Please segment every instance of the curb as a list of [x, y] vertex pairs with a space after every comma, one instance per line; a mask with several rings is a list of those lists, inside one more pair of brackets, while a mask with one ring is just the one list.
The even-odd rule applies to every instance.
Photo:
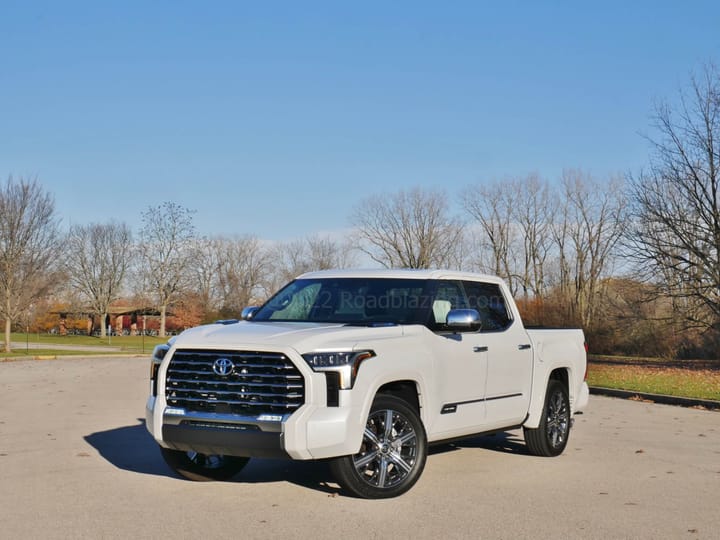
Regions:
[[687, 407], [697, 408], [701, 407], [710, 410], [720, 410], [720, 401], [680, 397], [676, 396], [662, 395], [599, 387], [589, 386], [591, 394], [601, 395], [626, 399], [637, 399], [662, 404]]

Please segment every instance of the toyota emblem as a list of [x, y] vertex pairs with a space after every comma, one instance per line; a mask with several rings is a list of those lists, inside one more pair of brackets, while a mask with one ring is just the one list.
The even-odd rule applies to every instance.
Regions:
[[214, 361], [213, 365], [213, 369], [214, 373], [220, 376], [228, 376], [233, 372], [234, 368], [234, 364], [230, 359], [226, 358], [219, 358]]

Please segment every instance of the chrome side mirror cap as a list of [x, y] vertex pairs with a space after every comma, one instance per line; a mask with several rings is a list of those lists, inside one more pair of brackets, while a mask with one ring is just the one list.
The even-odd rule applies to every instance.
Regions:
[[446, 324], [448, 330], [460, 332], [475, 332], [480, 330], [482, 325], [478, 311], [474, 309], [453, 309], [448, 312]]

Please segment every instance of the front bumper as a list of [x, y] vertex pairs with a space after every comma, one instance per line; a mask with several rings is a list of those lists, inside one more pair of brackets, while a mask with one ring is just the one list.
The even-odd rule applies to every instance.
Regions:
[[331, 407], [306, 404], [291, 415], [274, 419], [191, 413], [168, 407], [161, 396], [148, 398], [146, 405], [146, 427], [161, 446], [178, 450], [212, 454], [267, 458], [286, 458], [304, 460], [329, 458], [356, 453], [360, 446], [364, 424], [361, 412], [350, 405], [348, 392], [341, 391], [341, 407]]
[[206, 454], [217, 454], [247, 457], [282, 458], [290, 457], [284, 448], [283, 437], [283, 417], [265, 419], [215, 414], [200, 414], [167, 407], [161, 397], [150, 396], [146, 404], [146, 425], [148, 430], [162, 446], [178, 450], [191, 451]]
[[163, 441], [167, 447], [184, 451], [191, 451], [211, 455], [216, 454], [249, 457], [274, 458], [290, 458], [284, 448], [282, 433], [264, 432], [251, 425], [228, 428], [227, 426], [217, 427], [207, 424], [198, 426], [199, 425], [164, 425], [162, 429]]

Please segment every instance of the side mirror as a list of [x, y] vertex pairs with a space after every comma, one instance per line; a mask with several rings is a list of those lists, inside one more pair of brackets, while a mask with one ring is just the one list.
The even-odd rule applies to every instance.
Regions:
[[246, 321], [252, 319], [255, 314], [260, 308], [257, 306], [250, 306], [244, 308], [241, 313], [241, 319]]
[[478, 311], [474, 309], [453, 309], [448, 312], [446, 325], [447, 329], [459, 332], [474, 332], [479, 331], [482, 325]]

